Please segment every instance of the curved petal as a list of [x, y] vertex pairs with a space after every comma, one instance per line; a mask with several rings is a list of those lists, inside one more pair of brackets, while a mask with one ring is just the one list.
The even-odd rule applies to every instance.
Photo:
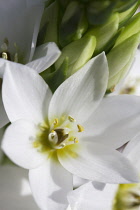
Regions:
[[64, 167], [73, 174], [86, 179], [102, 182], [107, 183], [121, 183], [134, 182], [138, 181], [138, 177], [135, 168], [130, 164], [129, 160], [125, 158], [122, 154], [115, 150], [113, 150], [101, 144], [96, 143], [92, 142], [93, 143], [87, 143], [85, 139], [85, 142], [79, 143], [79, 147], [69, 146], [60, 151], [58, 149], [58, 158], [60, 162], [63, 166]]
[[123, 152], [123, 154], [127, 156], [127, 157], [132, 163], [132, 165], [133, 163], [138, 170], [140, 175], [140, 158], [138, 158], [140, 153], [140, 134], [139, 134], [131, 140], [126, 146]]
[[140, 97], [136, 96], [124, 95], [120, 95], [122, 96], [112, 96], [104, 98], [96, 111], [91, 117], [88, 121], [83, 124], [85, 130], [86, 131], [82, 133], [85, 137], [89, 136], [87, 140], [99, 142], [115, 149], [120, 147], [131, 139], [139, 132], [140, 118]]
[[[6, 125], [9, 121], [9, 120], [5, 111], [2, 100], [1, 92], [0, 93], [0, 128], [1, 128]], [[1, 87], [0, 90], [1, 91]]]
[[5, 166], [0, 166], [0, 209], [3, 210], [27, 210], [39, 210], [32, 197], [27, 174], [27, 170], [22, 169], [18, 167], [12, 166], [7, 166], [3, 165]]
[[39, 73], [50, 67], [53, 63], [57, 60], [61, 53], [59, 49], [55, 43], [51, 42], [46, 44], [41, 45], [36, 48], [35, 53], [33, 57], [32, 61], [27, 64], [26, 65], [37, 71]]
[[48, 110], [48, 105], [50, 101], [52, 95], [50, 90], [49, 88], [45, 82], [38, 74], [38, 73], [28, 67], [24, 65], [18, 64], [11, 62], [6, 62], [5, 72], [4, 74], [2, 90], [3, 96], [3, 101], [5, 109], [7, 113], [8, 117], [11, 122], [20, 119], [27, 119], [35, 122], [36, 123], [42, 122], [46, 117]]
[[48, 161], [40, 167], [35, 169], [30, 170], [29, 175], [30, 183], [33, 194], [34, 197], [40, 209], [45, 210], [51, 209], [52, 210], [65, 210], [68, 204], [66, 196], [68, 192], [72, 190], [72, 177], [70, 173], [63, 168], [60, 164], [57, 159], [48, 159]]
[[[29, 47], [30, 47], [29, 50], [30, 48], [29, 55], [29, 59], [27, 56], [27, 60], [23, 63], [30, 62], [32, 60], [34, 55], [36, 44], [39, 31], [41, 19], [43, 12], [44, 7], [42, 3], [41, 1], [40, 4], [36, 5], [35, 4], [31, 7], [28, 9], [27, 16], [28, 20], [26, 18], [26, 21], [28, 21], [28, 28], [27, 27], [26, 25], [26, 29], [28, 30], [27, 39], [28, 43], [30, 44]], [[31, 42], [29, 43], [29, 39], [31, 39]]]
[[89, 182], [89, 180], [81, 178], [77, 176], [73, 175], [73, 189], [75, 189], [88, 182]]
[[49, 109], [49, 117], [51, 121], [54, 116], [58, 118], [64, 114], [66, 114], [70, 115], [75, 118], [79, 121], [82, 122], [86, 120], [97, 107], [99, 104], [105, 92], [108, 78], [108, 67], [106, 58], [104, 53], [103, 53], [98, 56], [90, 60], [86, 65], [73, 75], [69, 78], [57, 89], [52, 98]]
[[29, 169], [37, 167], [43, 163], [47, 158], [47, 157], [38, 151], [37, 148], [33, 147], [33, 140], [35, 140], [36, 132], [36, 128], [35, 124], [32, 123], [27, 121], [21, 120], [19, 120], [10, 125], [5, 132], [2, 143], [2, 148], [3, 150], [6, 154], [13, 162], [22, 167], [25, 168]]
[[105, 188], [101, 191], [94, 188], [91, 182], [88, 183], [75, 190], [70, 192], [67, 197], [68, 197], [68, 200], [72, 209], [77, 210], [104, 210], [111, 210], [112, 208], [113, 201], [115, 197], [115, 196], [118, 186], [119, 185], [107, 184]]

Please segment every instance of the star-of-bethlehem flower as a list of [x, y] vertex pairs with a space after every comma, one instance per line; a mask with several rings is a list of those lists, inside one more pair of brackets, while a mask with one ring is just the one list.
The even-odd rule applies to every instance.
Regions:
[[112, 183], [134, 182], [138, 180], [137, 174], [134, 168], [129, 161], [122, 154], [114, 149], [119, 147], [128, 141], [139, 129], [140, 117], [136, 121], [136, 117], [140, 111], [139, 107], [140, 101], [139, 97], [129, 96], [116, 96], [103, 99], [106, 90], [108, 77], [108, 67], [105, 55], [103, 53], [92, 59], [82, 68], [76, 73], [66, 80], [56, 91], [53, 96], [48, 86], [40, 76], [34, 71], [26, 66], [9, 62], [5, 64], [5, 71], [3, 80], [2, 91], [3, 101], [8, 117], [12, 123], [7, 129], [3, 137], [2, 146], [3, 151], [10, 157], [12, 161], [22, 167], [29, 169], [29, 175], [30, 183], [34, 197], [39, 207], [44, 210], [51, 209], [51, 210], [64, 209], [68, 206], [66, 196], [69, 191], [73, 189], [72, 174], [86, 179]]
[[[14, 62], [25, 64], [33, 68], [39, 73], [46, 69], [56, 61], [60, 54], [58, 47], [53, 43], [46, 43], [41, 45], [36, 48], [36, 43], [39, 30], [40, 26], [40, 23], [44, 7], [44, 0], [7, 0], [3, 1], [0, 1], [0, 26], [1, 30], [0, 37], [0, 57]], [[2, 77], [3, 72], [1, 69], [0, 73], [0, 77]]]
[[[110, 210], [139, 210], [140, 208], [140, 183], [120, 184], [121, 185], [115, 184], [107, 184], [102, 190], [95, 188], [91, 182], [90, 182], [73, 191], [71, 191], [68, 195], [68, 200], [70, 203], [72, 210], [86, 210], [84, 209], [93, 210], [97, 210], [101, 209]], [[123, 154], [127, 156], [137, 169], [140, 176], [140, 159], [138, 158], [140, 153], [140, 134], [139, 134], [131, 140], [124, 149]]]
[[[51, 42], [41, 45], [36, 48], [36, 42], [39, 30], [41, 18], [43, 11], [44, 5], [43, 0], [7, 0], [3, 1], [0, 1], [0, 26], [1, 30], [0, 37], [0, 57], [14, 62], [25, 64], [35, 70], [39, 73], [50, 67], [53, 63], [57, 60], [61, 53], [56, 44]], [[0, 86], [0, 118], [1, 116], [0, 124], [0, 128], [9, 122], [2, 104], [1, 93], [1, 83]], [[2, 78], [4, 69], [2, 61], [1, 60], [0, 67], [0, 78]]]
[[43, 11], [44, 6], [42, 0], [3, 0], [5, 1], [0, 1], [0, 26], [1, 30], [0, 39], [0, 57], [17, 62], [24, 63], [24, 64], [32, 60], [32, 59], [35, 49], [37, 37], [40, 25], [41, 18]]

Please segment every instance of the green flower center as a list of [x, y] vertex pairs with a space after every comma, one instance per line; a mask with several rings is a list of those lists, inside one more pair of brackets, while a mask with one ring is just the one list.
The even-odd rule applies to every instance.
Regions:
[[39, 152], [47, 152], [54, 151], [58, 149], [61, 149], [65, 147], [73, 144], [77, 144], [79, 141], [78, 139], [79, 133], [83, 132], [84, 130], [83, 126], [80, 125], [76, 123], [76, 120], [70, 116], [64, 116], [59, 119], [55, 118], [50, 125], [47, 123], [46, 122], [42, 124], [38, 125], [38, 130], [36, 137], [34, 142], [33, 140], [33, 147], [37, 148]]
[[113, 206], [113, 210], [139, 210], [140, 208], [140, 184], [120, 184], [116, 195], [114, 201]]

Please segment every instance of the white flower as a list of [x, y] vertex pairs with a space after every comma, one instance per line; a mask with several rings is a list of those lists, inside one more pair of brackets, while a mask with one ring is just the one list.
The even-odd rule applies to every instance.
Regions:
[[[136, 184], [135, 183], [129, 184], [122, 184], [118, 185], [112, 184], [108, 184], [102, 189], [100, 189], [100, 184], [97, 185], [99, 186], [92, 185], [94, 184], [90, 182], [86, 184], [75, 190], [70, 192], [68, 196], [68, 200], [71, 206], [72, 210], [86, 210], [84, 209], [93, 210], [103, 210], [101, 209], [108, 210], [139, 210], [140, 208], [140, 183]], [[135, 166], [140, 174], [140, 160], [139, 156], [140, 152], [140, 134], [139, 134], [135, 137], [128, 143], [123, 152], [130, 160]]]
[[[0, 57], [16, 62], [25, 64], [39, 73], [50, 67], [58, 58], [61, 52], [58, 48], [55, 43], [48, 43], [38, 46], [35, 50], [37, 37], [40, 25], [40, 22], [44, 6], [43, 1], [41, 0], [4, 0], [0, 2], [0, 26], [1, 30], [0, 37]], [[1, 92], [1, 80], [0, 82], [0, 128], [9, 122], [2, 103]], [[4, 66], [5, 61], [0, 60], [0, 78], [3, 78]]]
[[107, 61], [103, 52], [102, 54], [91, 60], [80, 70], [65, 81], [56, 91], [53, 96], [47, 85], [37, 73], [23, 65], [18, 65], [8, 62], [5, 66], [5, 70], [3, 82], [3, 100], [6, 112], [12, 124], [8, 128], [5, 133], [2, 144], [2, 148], [12, 161], [25, 168], [30, 169], [29, 176], [30, 182], [34, 197], [40, 208], [44, 210], [49, 209], [56, 210], [65, 209], [67, 205], [66, 193], [73, 189], [72, 178], [72, 174], [86, 179], [112, 183], [129, 182], [137, 181], [137, 177], [136, 172], [128, 160], [113, 148], [119, 147], [129, 140], [139, 129], [140, 117], [135, 118], [140, 112], [139, 106], [140, 102], [139, 97], [129, 96], [118, 96], [102, 99], [106, 90], [108, 77], [108, 70]]
[[1, 57], [5, 58], [8, 57], [8, 60], [17, 61], [21, 63], [26, 63], [32, 60], [33, 54], [35, 49], [38, 32], [39, 30], [40, 22], [43, 11], [44, 6], [42, 1], [40, 0], [2, 0], [4, 1], [0, 1], [0, 29], [1, 27], [0, 41]]
[[[60, 55], [61, 52], [60, 51], [56, 45], [55, 43], [50, 43], [39, 46], [37, 49], [36, 49], [34, 57], [35, 60], [32, 61], [25, 65], [30, 67], [29, 69], [32, 68], [39, 73], [43, 71], [52, 65], [57, 59]], [[1, 128], [9, 122], [9, 120], [6, 113], [4, 108], [3, 105], [1, 94], [1, 83], [0, 86], [0, 119], [1, 117], [0, 124], [0, 128]], [[5, 61], [4, 59], [0, 59], [0, 77], [3, 77], [3, 74], [5, 70], [4, 64], [5, 66]], [[20, 64], [16, 64], [18, 69], [18, 65]], [[9, 63], [11, 63], [10, 60]], [[26, 68], [28, 69], [28, 67]]]

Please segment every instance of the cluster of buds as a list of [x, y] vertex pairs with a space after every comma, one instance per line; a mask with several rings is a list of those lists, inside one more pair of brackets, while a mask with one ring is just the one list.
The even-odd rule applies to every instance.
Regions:
[[47, 1], [43, 16], [38, 40], [38, 44], [42, 44], [49, 41], [55, 42], [58, 45], [62, 52], [61, 56], [53, 66], [42, 73], [43, 77], [50, 86], [53, 91], [67, 78], [83, 66], [89, 60], [104, 51], [107, 56], [109, 68], [109, 78], [107, 92], [113, 91], [115, 87], [126, 75], [133, 61], [136, 50], [140, 41], [140, 14], [135, 14], [136, 11], [139, 5], [139, 1], [131, 0], [132, 1], [118, 0], [109, 1], [111, 0], [76, 0], [72, 1], [56, 0], [51, 1]]

